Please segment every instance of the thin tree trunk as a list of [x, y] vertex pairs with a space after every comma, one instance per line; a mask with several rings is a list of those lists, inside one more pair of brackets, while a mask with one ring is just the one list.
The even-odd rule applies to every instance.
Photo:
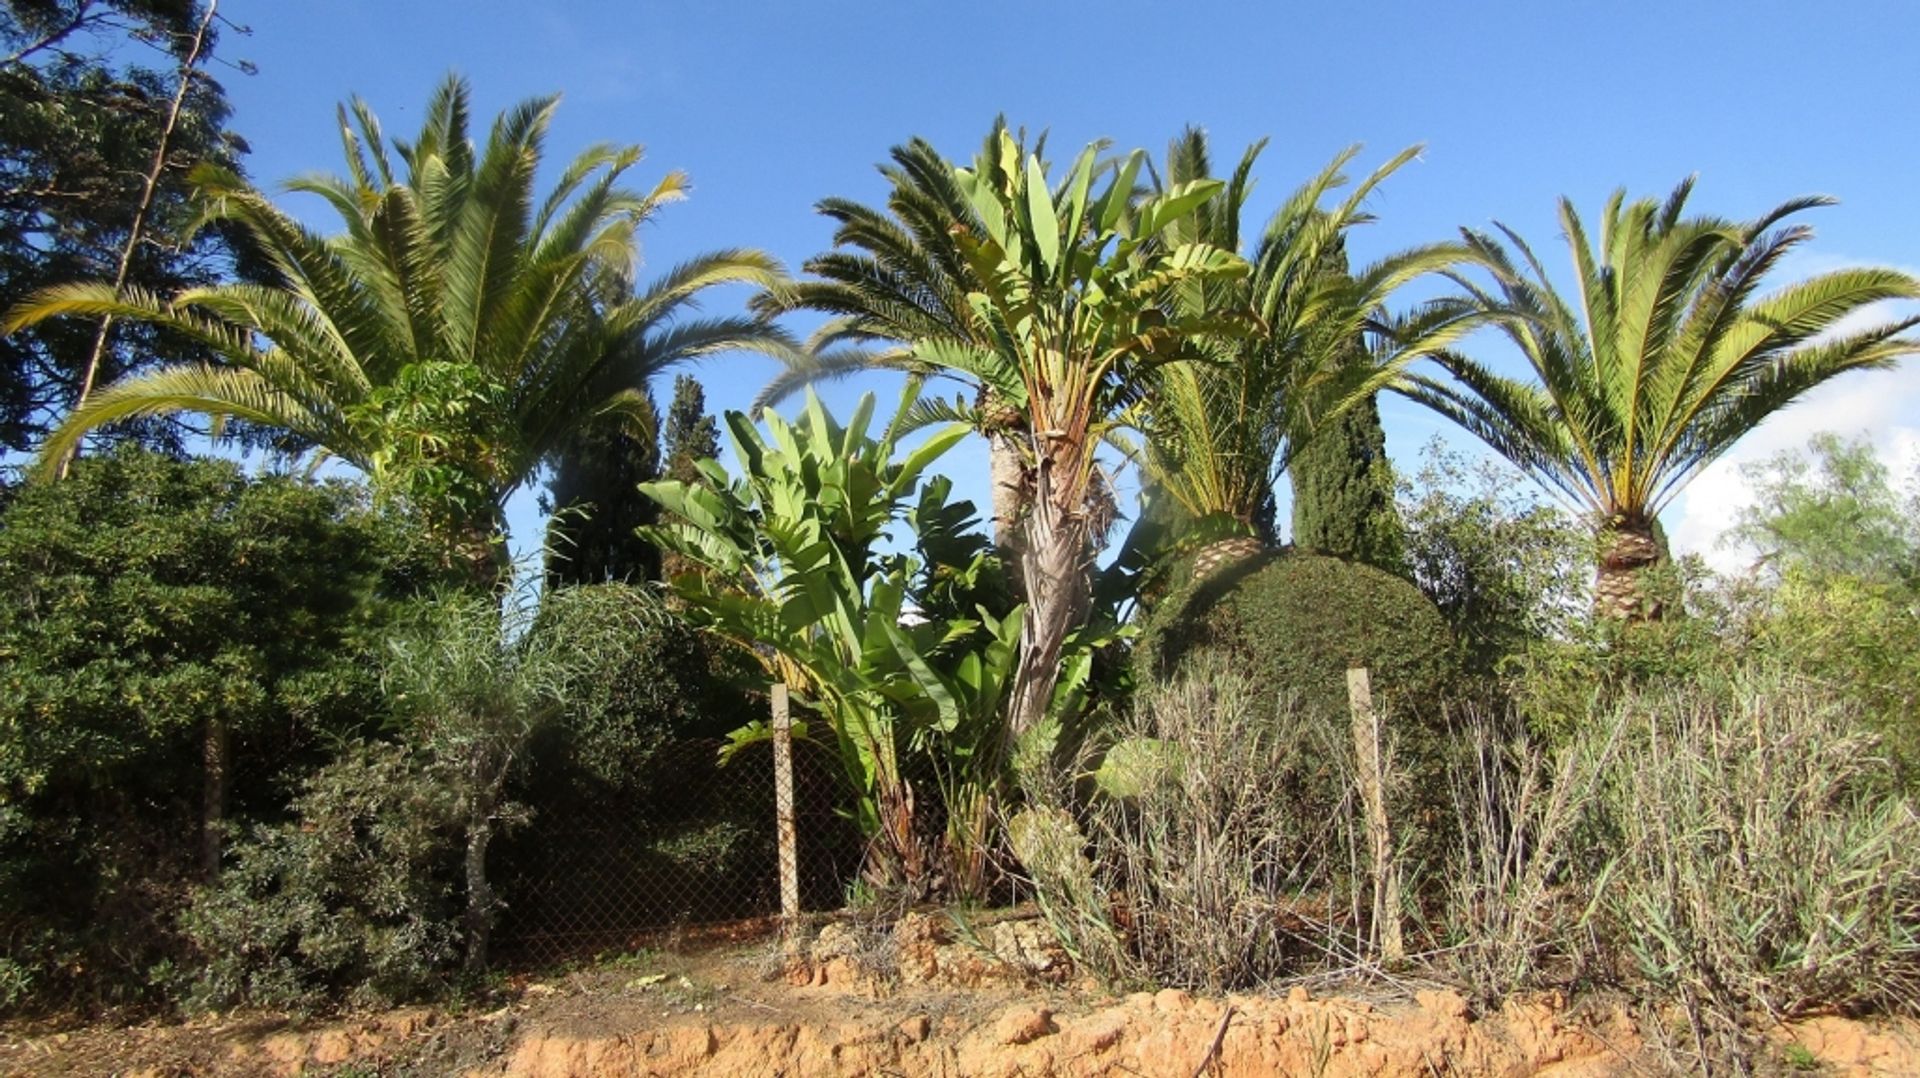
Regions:
[[[113, 283], [116, 296], [124, 289], [153, 203], [187, 93], [217, 10], [218, 0], [211, 0], [197, 28], [188, 54], [181, 65], [176, 87], [151, 164], [147, 173], [126, 242], [120, 253]], [[110, 338], [113, 319], [110, 315], [102, 318], [94, 339], [75, 406], [76, 410], [85, 405], [92, 391]], [[80, 443], [76, 440], [57, 465], [56, 478], [65, 478], [72, 462], [78, 456]]]
[[210, 883], [217, 878], [221, 866], [223, 842], [223, 826], [227, 797], [230, 762], [230, 742], [228, 725], [220, 718], [211, 717], [206, 721], [203, 744], [203, 771], [202, 868], [203, 878]]
[[498, 753], [476, 746], [470, 759], [469, 781], [473, 784], [466, 794], [467, 810], [464, 868], [466, 888], [465, 933], [465, 964], [469, 972], [482, 972], [486, 969], [496, 902], [495, 894], [486, 875], [486, 859], [495, 827], [495, 816], [513, 756], [511, 752]]
[[1645, 579], [1646, 573], [1666, 560], [1666, 553], [1651, 521], [1624, 519], [1611, 522], [1601, 530], [1594, 588], [1594, 609], [1597, 616], [1617, 621], [1657, 620], [1664, 615], [1664, 607], [1657, 597], [1649, 594]]
[[469, 819], [465, 855], [465, 871], [467, 898], [465, 917], [466, 941], [466, 967], [471, 972], [482, 972], [486, 969], [494, 900], [494, 896], [486, 875], [486, 859], [493, 828], [491, 813], [477, 813]]
[[1092, 554], [1085, 516], [1061, 509], [1045, 490], [1040, 490], [1026, 519], [1019, 554], [1020, 579], [1028, 605], [1008, 722], [1009, 742], [1037, 726], [1046, 716], [1056, 687], [1066, 638], [1085, 623], [1090, 611]]

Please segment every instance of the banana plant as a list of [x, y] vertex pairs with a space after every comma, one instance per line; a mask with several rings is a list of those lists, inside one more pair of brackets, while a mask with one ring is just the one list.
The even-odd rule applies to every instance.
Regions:
[[[708, 628], [754, 654], [773, 679], [784, 681], [827, 730], [856, 799], [855, 818], [869, 842], [867, 880], [876, 887], [921, 897], [937, 879], [931, 846], [915, 831], [913, 787], [901, 765], [907, 753], [949, 754], [933, 770], [941, 776], [973, 771], [976, 746], [998, 742], [1002, 697], [1017, 644], [1021, 613], [914, 616], [914, 582], [941, 576], [909, 553], [881, 553], [880, 544], [896, 521], [953, 524], [971, 514], [946, 505], [949, 484], [926, 471], [967, 432], [961, 425], [937, 430], [915, 449], [899, 450], [897, 422], [871, 435], [874, 399], [865, 395], [844, 427], [810, 394], [796, 423], [765, 412], [765, 435], [740, 412], [729, 412], [725, 423], [742, 475], [731, 478], [715, 460], [700, 463], [707, 485], [669, 481], [641, 484], [674, 518], [642, 533], [699, 568], [674, 578], [673, 587]], [[752, 726], [735, 736], [734, 749], [755, 739]], [[978, 554], [959, 572], [983, 573]]]

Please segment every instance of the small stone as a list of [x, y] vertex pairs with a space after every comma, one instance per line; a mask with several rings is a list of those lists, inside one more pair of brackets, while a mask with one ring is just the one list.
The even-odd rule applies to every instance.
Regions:
[[314, 1062], [324, 1065], [331, 1065], [345, 1062], [352, 1055], [352, 1041], [344, 1031], [330, 1030], [320, 1035], [315, 1041], [311, 1055]]
[[931, 1022], [929, 1016], [925, 1014], [917, 1014], [902, 1020], [896, 1027], [900, 1034], [913, 1043], [918, 1043], [927, 1039], [931, 1033]]
[[1018, 1008], [1009, 1012], [996, 1023], [996, 1033], [999, 1043], [1010, 1046], [1026, 1044], [1053, 1032], [1052, 1012], [1044, 1007]]
[[1468, 1001], [1457, 992], [1450, 990], [1422, 990], [1415, 994], [1416, 1003], [1424, 1010], [1451, 1019], [1462, 1019], [1467, 1016], [1469, 1009]]
[[1188, 992], [1179, 989], [1169, 988], [1159, 991], [1154, 997], [1154, 1005], [1156, 1009], [1164, 1013], [1171, 1013], [1186, 1008], [1192, 1004], [1193, 998]]

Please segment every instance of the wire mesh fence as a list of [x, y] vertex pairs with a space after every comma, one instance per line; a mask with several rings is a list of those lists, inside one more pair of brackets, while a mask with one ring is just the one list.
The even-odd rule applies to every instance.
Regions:
[[[634, 949], [666, 933], [763, 918], [769, 928], [780, 909], [772, 751], [765, 744], [745, 750], [724, 766], [719, 764], [719, 740], [680, 740], [658, 745], [649, 762], [646, 784], [616, 787], [590, 782], [553, 783], [526, 799], [534, 817], [502, 841], [496, 863], [505, 904], [496, 935], [497, 954], [520, 964], [550, 964]], [[840, 811], [844, 792], [830, 749], [800, 741], [794, 745], [794, 799], [801, 906], [806, 910], [838, 908], [859, 868], [862, 846], [853, 825]]]

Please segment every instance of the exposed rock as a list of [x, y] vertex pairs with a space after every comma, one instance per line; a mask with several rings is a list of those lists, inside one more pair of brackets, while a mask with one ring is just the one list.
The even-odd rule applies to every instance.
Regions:
[[997, 1040], [1004, 1045], [1024, 1045], [1054, 1032], [1051, 1010], [1045, 1007], [1012, 1009], [1000, 1017], [995, 1026]]

